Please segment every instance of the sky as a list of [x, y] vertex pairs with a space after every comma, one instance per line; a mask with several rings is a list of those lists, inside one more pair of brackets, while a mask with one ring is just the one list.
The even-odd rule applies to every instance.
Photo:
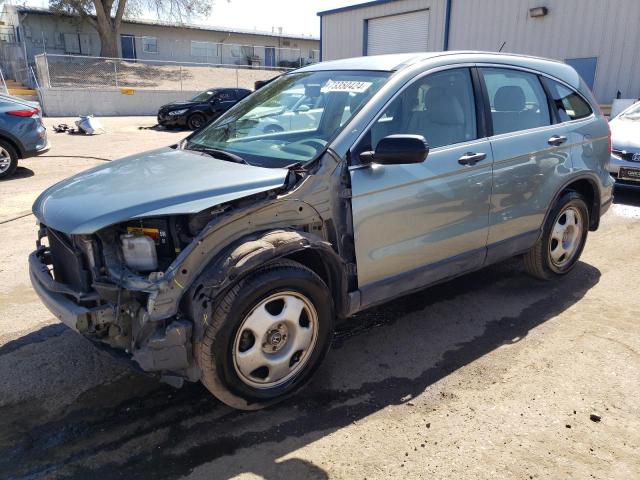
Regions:
[[[283, 33], [311, 35], [319, 38], [319, 18], [316, 12], [365, 2], [367, 0], [214, 0], [212, 13], [208, 19], [193, 19], [192, 23], [239, 28], [253, 30], [272, 31], [272, 27], [277, 33], [279, 27], [283, 27]], [[13, 0], [8, 3], [22, 4], [23, 2], [30, 6], [43, 7], [48, 7], [48, 0]], [[142, 18], [154, 19], [152, 15], [146, 15]]]

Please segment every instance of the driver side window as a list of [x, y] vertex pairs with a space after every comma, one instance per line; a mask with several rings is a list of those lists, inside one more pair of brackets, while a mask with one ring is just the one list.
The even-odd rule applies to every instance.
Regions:
[[477, 139], [475, 102], [470, 71], [466, 67], [433, 73], [409, 85], [382, 113], [363, 140], [364, 145], [358, 151], [374, 150], [378, 142], [384, 137], [395, 134], [414, 134], [424, 136], [431, 149]]

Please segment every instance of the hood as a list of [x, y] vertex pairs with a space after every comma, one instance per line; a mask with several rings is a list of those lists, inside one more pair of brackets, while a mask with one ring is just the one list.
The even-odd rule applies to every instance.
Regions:
[[188, 100], [190, 101], [178, 101], [167, 104], [162, 106], [161, 109], [174, 110], [176, 110], [182, 108], [189, 108], [195, 105], [197, 105], [201, 103], [206, 103], [204, 102], [198, 102], [192, 101]]
[[176, 214], [191, 214], [222, 203], [283, 186], [288, 173], [287, 169], [269, 169], [219, 160], [205, 154], [170, 148], [164, 148], [110, 162], [76, 175], [54, 185], [43, 192], [34, 203], [33, 212], [39, 221], [52, 228], [68, 234], [89, 234], [108, 226], [135, 218]]
[[640, 121], [623, 120], [616, 118], [611, 121], [610, 125], [612, 136], [612, 144], [614, 149], [625, 150], [636, 153], [636, 152], [640, 152]]

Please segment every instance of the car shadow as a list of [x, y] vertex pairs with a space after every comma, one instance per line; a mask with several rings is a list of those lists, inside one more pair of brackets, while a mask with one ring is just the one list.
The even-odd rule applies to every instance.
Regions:
[[631, 206], [640, 207], [640, 185], [636, 186], [630, 185], [624, 185], [616, 184], [614, 192], [614, 204], [622, 204]]
[[[307, 388], [279, 405], [257, 412], [237, 412], [215, 401], [200, 384], [189, 384], [179, 390], [157, 384], [155, 380], [130, 371], [111, 382], [85, 391], [58, 412], [46, 412], [43, 406], [44, 398], [0, 407], [0, 476], [99, 478], [176, 478], [197, 470], [210, 478], [227, 478], [247, 472], [265, 478], [329, 478], [320, 466], [295, 457], [295, 451], [388, 407], [406, 404], [435, 388], [434, 383], [498, 348], [524, 341], [530, 331], [576, 304], [600, 280], [600, 270], [582, 262], [565, 278], [542, 283], [523, 274], [517, 261], [505, 262], [416, 293], [362, 313], [337, 328], [329, 357]], [[30, 334], [29, 339], [6, 347], [6, 355], [16, 355], [31, 342], [47, 341], [46, 335]], [[69, 365], [60, 365], [60, 375], [79, 362], [69, 348]], [[435, 403], [441, 397], [433, 394]]]
[[14, 173], [8, 177], [4, 179], [0, 180], [0, 182], [5, 182], [19, 180], [31, 177], [34, 175], [34, 171], [28, 168], [19, 165]]

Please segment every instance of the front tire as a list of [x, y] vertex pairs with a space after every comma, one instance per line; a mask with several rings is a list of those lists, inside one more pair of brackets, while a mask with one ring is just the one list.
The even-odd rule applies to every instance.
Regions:
[[328, 288], [319, 276], [299, 263], [287, 260], [281, 260], [266, 265], [243, 278], [216, 301], [200, 312], [200, 317], [194, 316], [194, 321], [204, 321], [204, 337], [195, 344], [196, 360], [202, 372], [201, 382], [220, 400], [233, 408], [250, 410], [262, 408], [287, 398], [305, 384], [319, 366], [329, 347], [333, 326], [334, 311], [332, 299]]
[[206, 119], [204, 115], [199, 113], [194, 113], [189, 116], [187, 120], [187, 127], [191, 130], [196, 130], [200, 128], [205, 125], [206, 121]]
[[18, 162], [18, 156], [16, 151], [13, 146], [6, 142], [0, 139], [0, 179], [6, 178], [10, 176], [14, 173], [17, 168]]
[[527, 273], [542, 280], [549, 280], [555, 277], [565, 275], [573, 269], [578, 261], [585, 245], [589, 227], [589, 211], [584, 197], [577, 192], [567, 191], [557, 202], [551, 211], [545, 224], [543, 234], [534, 247], [524, 255], [524, 266]]

